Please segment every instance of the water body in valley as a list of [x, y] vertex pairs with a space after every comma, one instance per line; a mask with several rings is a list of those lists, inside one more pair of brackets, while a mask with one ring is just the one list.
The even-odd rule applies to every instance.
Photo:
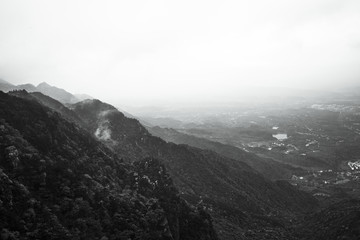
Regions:
[[277, 134], [273, 134], [272, 136], [276, 138], [276, 139], [281, 141], [287, 139], [288, 137], [286, 133], [279, 133]]

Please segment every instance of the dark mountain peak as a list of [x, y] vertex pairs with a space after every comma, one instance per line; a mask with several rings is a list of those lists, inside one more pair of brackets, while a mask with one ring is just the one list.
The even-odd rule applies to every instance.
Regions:
[[97, 99], [87, 99], [73, 105], [76, 109], [77, 107], [82, 108], [89, 108], [97, 112], [101, 111], [110, 110], [116, 110], [116, 108], [109, 104], [103, 102]]
[[72, 111], [67, 107], [65, 106], [60, 102], [40, 92], [33, 92], [29, 94], [37, 101], [43, 105], [57, 112], [63, 116], [66, 119], [79, 125], [79, 126], [83, 125], [83, 124], [80, 118]]
[[121, 152], [127, 156], [134, 156], [134, 154], [139, 157], [143, 157], [150, 156], [147, 154], [142, 154], [142, 151], [133, 145], [149, 134], [147, 130], [140, 124], [138, 120], [125, 117], [125, 115], [119, 111], [113, 106], [96, 99], [86, 100], [75, 104], [71, 106], [74, 111], [82, 120], [85, 124], [85, 128], [94, 134], [98, 139], [110, 144], [112, 147], [118, 144], [122, 144], [129, 147], [127, 151]]
[[97, 99], [87, 99], [85, 100], [77, 103], [70, 106], [71, 110], [72, 109], [85, 120], [90, 124], [90, 123], [97, 122], [98, 118], [107, 115], [112, 112], [116, 112], [119, 113], [116, 108], [109, 104], [103, 102]]
[[17, 90], [16, 88], [16, 90], [12, 90], [8, 92], [9, 95], [18, 97], [23, 99], [35, 101], [36, 100], [29, 92], [24, 89]]

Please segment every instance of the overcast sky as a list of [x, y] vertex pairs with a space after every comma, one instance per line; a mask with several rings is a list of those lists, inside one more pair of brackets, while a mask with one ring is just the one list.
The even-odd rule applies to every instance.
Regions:
[[14, 84], [29, 83], [37, 84], [44, 81], [75, 93], [86, 93], [108, 101], [133, 101], [148, 102], [152, 99], [205, 98], [239, 95], [251, 86], [268, 86], [317, 89], [330, 88], [353, 83], [360, 83], [360, 0], [303, 0], [193, 1], [129, 1], [114, 0], [90, 1], [92, 0], [73, 1], [0, 0], [0, 77]]

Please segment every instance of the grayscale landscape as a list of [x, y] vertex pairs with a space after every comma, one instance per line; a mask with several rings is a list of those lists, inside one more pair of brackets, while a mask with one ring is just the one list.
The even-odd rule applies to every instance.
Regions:
[[1, 0], [0, 5], [0, 240], [40, 239], [157, 240], [266, 240], [357, 240], [360, 236], [360, 3], [356, 0], [194, 1], [47, 1]]

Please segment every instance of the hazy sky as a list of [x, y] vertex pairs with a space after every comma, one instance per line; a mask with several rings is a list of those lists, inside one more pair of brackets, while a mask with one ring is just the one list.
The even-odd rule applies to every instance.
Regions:
[[360, 0], [301, 0], [195, 1], [145, 1], [111, 0], [93, 1], [89, 0], [75, 1], [0, 0], [0, 78], [16, 84], [29, 82], [35, 84], [45, 81], [74, 93], [86, 93], [108, 101], [120, 100], [125, 101], [139, 100], [145, 102], [156, 99], [223, 97], [223, 95], [239, 95], [251, 86], [272, 86], [310, 88], [317, 89], [321, 87], [331, 88], [349, 83], [360, 83]]

